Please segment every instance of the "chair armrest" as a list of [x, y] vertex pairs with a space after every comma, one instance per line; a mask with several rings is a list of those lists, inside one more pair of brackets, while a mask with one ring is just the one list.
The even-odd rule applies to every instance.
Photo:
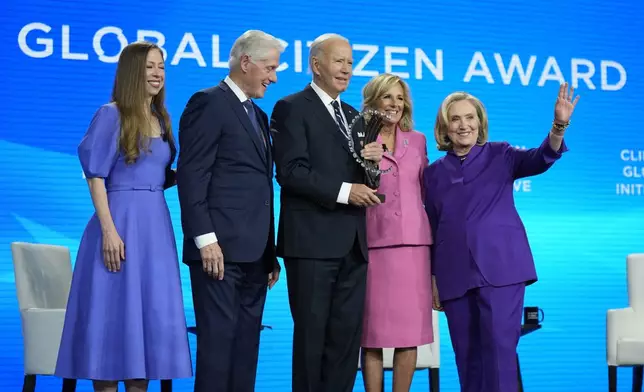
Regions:
[[434, 343], [421, 346], [417, 347], [417, 361], [416, 368], [419, 369], [440, 368], [440, 346]]
[[437, 310], [432, 310], [433, 320], [434, 341], [431, 345], [432, 352], [434, 361], [430, 366], [432, 368], [440, 368], [441, 359], [440, 352], [440, 326], [439, 328], [440, 319], [444, 313], [436, 311]]
[[65, 316], [65, 309], [38, 309], [33, 308], [21, 310], [21, 314], [24, 352], [24, 374], [49, 375], [54, 374], [62, 333]]
[[617, 346], [620, 339], [628, 338], [633, 339], [644, 340], [644, 314], [636, 313], [632, 307], [620, 309], [611, 309], [607, 311], [606, 328], [606, 351], [608, 365], [614, 366], [618, 366], [617, 357]]

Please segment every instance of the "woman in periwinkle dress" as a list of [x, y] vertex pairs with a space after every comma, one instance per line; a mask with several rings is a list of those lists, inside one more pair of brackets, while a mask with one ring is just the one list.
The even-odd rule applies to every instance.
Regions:
[[175, 238], [163, 190], [174, 184], [174, 172], [170, 167], [176, 151], [168, 114], [164, 105], [164, 61], [160, 49], [152, 43], [139, 42], [128, 45], [120, 55], [111, 102], [99, 108], [78, 148], [79, 158], [88, 183], [91, 196], [96, 212], [91, 218], [82, 237], [75, 265], [56, 371], [57, 377], [93, 380], [95, 392], [117, 391], [119, 381], [124, 381], [128, 392], [146, 391], [150, 379], [192, 378], [192, 367], [189, 350]]

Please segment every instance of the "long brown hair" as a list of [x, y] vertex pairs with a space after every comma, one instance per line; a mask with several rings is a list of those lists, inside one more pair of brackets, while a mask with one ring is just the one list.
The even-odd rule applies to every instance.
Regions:
[[[120, 54], [112, 94], [112, 101], [116, 103], [120, 114], [121, 128], [119, 143], [120, 148], [125, 157], [126, 163], [130, 164], [135, 162], [139, 157], [141, 148], [145, 149], [149, 144], [149, 121], [147, 113], [146, 102], [148, 95], [146, 87], [146, 66], [148, 53], [152, 50], [157, 50], [163, 55], [161, 49], [154, 43], [142, 41], [128, 44]], [[170, 118], [165, 106], [165, 85], [152, 100], [154, 111], [161, 121], [163, 137], [173, 149], [176, 144], [172, 133]]]

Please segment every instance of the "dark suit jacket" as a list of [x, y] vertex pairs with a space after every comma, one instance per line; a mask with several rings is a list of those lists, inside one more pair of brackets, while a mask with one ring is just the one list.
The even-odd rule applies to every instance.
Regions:
[[[172, 165], [176, 157], [177, 151], [175, 141], [170, 139], [167, 134], [164, 133], [162, 137], [164, 141], [168, 143], [171, 153], [171, 157], [166, 167], [165, 172], [164, 190], [170, 188], [176, 184], [176, 172], [172, 169]], [[151, 110], [157, 117], [160, 123], [161, 129], [165, 131], [165, 122], [162, 116], [158, 114], [153, 104]]]
[[[266, 149], [254, 129], [242, 104], [227, 84], [222, 81], [219, 85], [197, 92], [190, 98], [180, 120], [179, 144], [180, 148], [177, 171], [177, 182], [184, 236], [183, 259], [184, 263], [201, 262], [200, 253], [194, 242], [195, 237], [211, 232], [216, 234], [226, 262], [254, 262], [263, 258], [270, 272], [275, 261], [273, 195], [273, 165], [271, 149]], [[255, 110], [265, 138], [270, 145], [267, 115], [256, 105]]]
[[[304, 90], [284, 98], [276, 103], [271, 118], [271, 130], [273, 134], [277, 181], [281, 187], [281, 209], [278, 228], [277, 255], [286, 258], [301, 258], [328, 259], [344, 257], [350, 252], [357, 236], [365, 259], [367, 258], [365, 209], [337, 203], [337, 199], [342, 183], [364, 183], [365, 172], [356, 162], [350, 153], [347, 141], [317, 94], [311, 87], [307, 86]], [[358, 112], [352, 107], [342, 101], [342, 109], [349, 124]], [[356, 137], [356, 147], [360, 143]]]

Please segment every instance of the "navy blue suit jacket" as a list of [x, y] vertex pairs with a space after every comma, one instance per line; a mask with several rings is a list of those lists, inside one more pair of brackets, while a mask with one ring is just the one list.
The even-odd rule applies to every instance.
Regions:
[[268, 127], [268, 117], [258, 106], [254, 108], [268, 146], [266, 147], [255, 131], [242, 104], [227, 84], [222, 81], [219, 85], [195, 93], [189, 100], [180, 119], [179, 142], [179, 154], [177, 168], [177, 183], [184, 237], [183, 263], [201, 262], [200, 253], [194, 242], [195, 237], [211, 232], [216, 234], [226, 262], [254, 262], [263, 259], [269, 273], [276, 261], [274, 239], [273, 178], [273, 164]]

